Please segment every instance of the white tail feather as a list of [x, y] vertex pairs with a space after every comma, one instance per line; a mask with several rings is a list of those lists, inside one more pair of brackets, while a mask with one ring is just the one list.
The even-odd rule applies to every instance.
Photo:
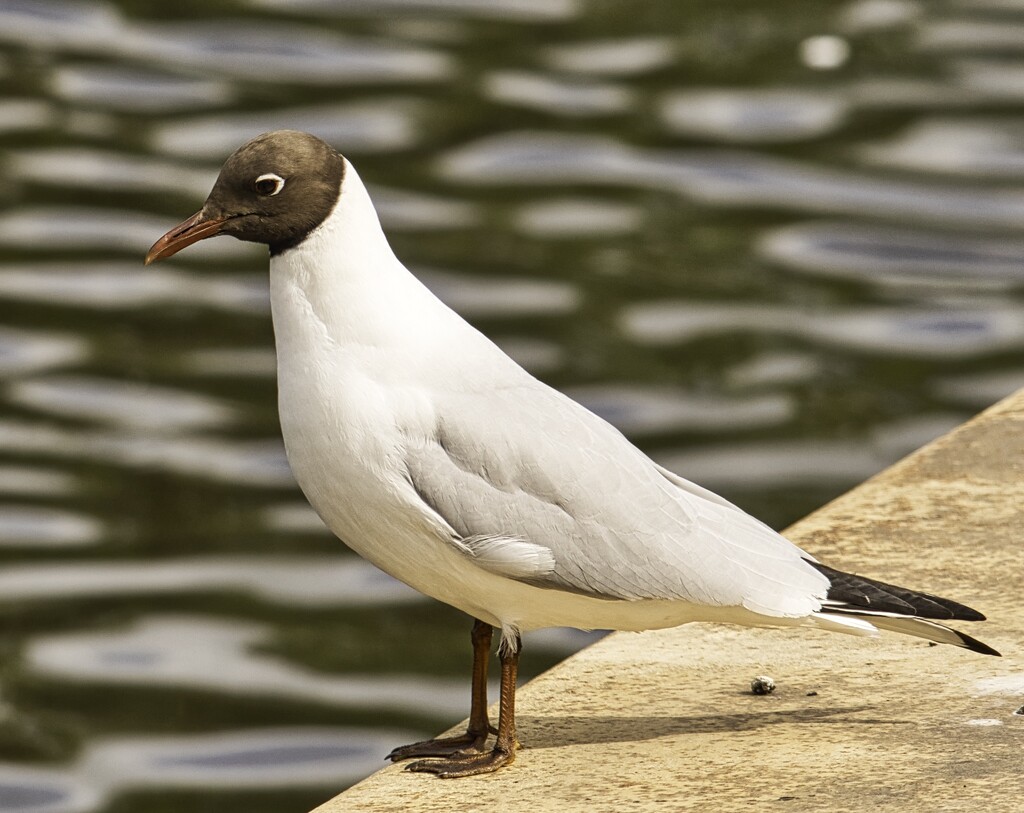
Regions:
[[871, 618], [872, 623], [879, 628], [924, 639], [938, 643], [947, 644], [962, 647], [967, 645], [956, 631], [942, 625], [929, 620], [909, 617], [888, 617], [880, 616]]
[[830, 631], [861, 636], [878, 636], [878, 629], [872, 622], [855, 616], [845, 615], [836, 615], [816, 612], [809, 616], [810, 622], [816, 627]]
[[879, 613], [861, 615], [845, 614], [832, 614], [824, 612], [812, 614], [811, 619], [814, 626], [832, 631], [858, 635], [877, 635], [879, 629], [920, 638], [938, 643], [971, 648], [956, 631], [930, 620], [913, 617]]

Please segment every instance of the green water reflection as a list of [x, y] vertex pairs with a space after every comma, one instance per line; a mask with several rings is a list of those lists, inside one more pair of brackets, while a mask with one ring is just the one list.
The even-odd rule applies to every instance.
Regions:
[[[140, 266], [149, 243], [199, 206], [224, 156], [254, 133], [287, 125], [324, 135], [359, 166], [397, 251], [430, 286], [534, 372], [616, 422], [659, 461], [720, 492], [780, 528], [1024, 383], [1024, 200], [1019, 47], [999, 31], [1021, 17], [1008, 4], [932, 6], [894, 0], [626, 4], [593, 0], [329, 0], [178, 3], [18, 0], [0, 5], [0, 162], [6, 182], [0, 226], [0, 811], [305, 810], [379, 765], [390, 746], [454, 723], [468, 702], [468, 621], [453, 610], [417, 599], [354, 560], [320, 527], [291, 480], [280, 447], [263, 252], [228, 240], [212, 241], [153, 269]], [[528, 643], [523, 672], [534, 675], [592, 639], [561, 632]]]

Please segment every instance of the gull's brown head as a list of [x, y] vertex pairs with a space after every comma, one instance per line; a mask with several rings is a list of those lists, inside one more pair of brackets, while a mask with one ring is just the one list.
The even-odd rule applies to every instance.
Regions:
[[344, 174], [345, 160], [325, 142], [305, 132], [282, 130], [257, 136], [234, 152], [224, 164], [211, 192], [201, 210], [162, 236], [150, 249], [144, 262], [148, 264], [163, 259], [200, 240], [219, 234], [227, 234], [241, 240], [267, 244], [272, 254], [278, 254], [298, 244], [330, 214], [338, 198]]

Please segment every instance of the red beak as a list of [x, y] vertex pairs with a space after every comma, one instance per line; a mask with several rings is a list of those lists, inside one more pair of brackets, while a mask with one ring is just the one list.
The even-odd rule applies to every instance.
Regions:
[[200, 211], [170, 230], [155, 242], [147, 254], [145, 260], [146, 265], [173, 255], [182, 249], [198, 241], [218, 234], [222, 229], [228, 218], [208, 218]]

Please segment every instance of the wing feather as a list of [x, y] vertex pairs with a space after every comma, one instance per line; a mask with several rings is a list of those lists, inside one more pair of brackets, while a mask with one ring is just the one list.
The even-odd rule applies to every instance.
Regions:
[[406, 453], [408, 477], [421, 498], [452, 527], [455, 543], [468, 548], [473, 538], [512, 540], [493, 547], [492, 554], [522, 555], [544, 565], [531, 568], [505, 562], [503, 574], [540, 586], [618, 600], [673, 599], [716, 606], [741, 606], [766, 615], [799, 617], [818, 610], [829, 581], [805, 561], [806, 553], [730, 503], [658, 467], [610, 424], [556, 391], [530, 379], [533, 384], [483, 392], [434, 396], [437, 423], [427, 436], [408, 438]]

